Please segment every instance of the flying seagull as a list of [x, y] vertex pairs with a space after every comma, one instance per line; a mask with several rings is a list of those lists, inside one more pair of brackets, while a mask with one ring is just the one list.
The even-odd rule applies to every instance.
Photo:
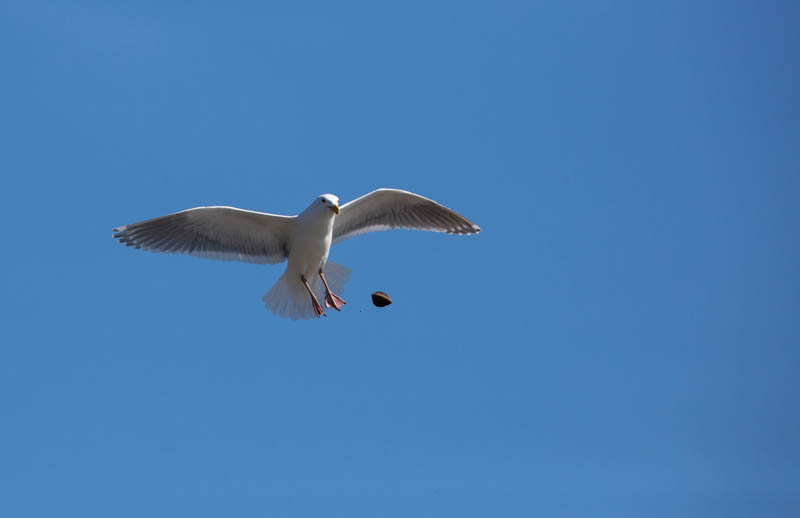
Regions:
[[155, 252], [184, 253], [211, 259], [241, 261], [260, 264], [276, 264], [288, 259], [288, 266], [283, 274], [262, 300], [273, 313], [296, 320], [325, 316], [320, 300], [324, 301], [326, 307], [340, 311], [345, 301], [334, 292], [341, 293], [350, 273], [350, 269], [327, 260], [331, 245], [362, 233], [400, 228], [459, 234], [479, 233], [481, 229], [466, 218], [434, 201], [410, 192], [386, 188], [376, 190], [339, 207], [338, 197], [330, 194], [319, 195], [301, 214], [294, 216], [277, 215], [221, 206], [199, 207], [113, 229], [113, 237], [127, 246]]

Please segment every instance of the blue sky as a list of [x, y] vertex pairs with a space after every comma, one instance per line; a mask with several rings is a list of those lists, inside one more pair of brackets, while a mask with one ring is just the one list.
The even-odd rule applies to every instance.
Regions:
[[[44, 2], [35, 0], [0, 3], [0, 118], [3, 234], [0, 369], [0, 498], [5, 516], [509, 516], [797, 516], [800, 511], [800, 393], [798, 385], [798, 95], [798, 11], [792, 2], [291, 2], [182, 3]], [[275, 213], [298, 213], [320, 193], [333, 192], [345, 201], [378, 187], [404, 188], [436, 199], [479, 223], [485, 232], [468, 238], [402, 231], [362, 236], [335, 246], [330, 259], [353, 269], [344, 311], [319, 321], [293, 322], [275, 318], [260, 302], [283, 269], [135, 252], [112, 241], [110, 228], [200, 205], [229, 205]], [[379, 311], [368, 298], [375, 289], [389, 293], [396, 303]]]

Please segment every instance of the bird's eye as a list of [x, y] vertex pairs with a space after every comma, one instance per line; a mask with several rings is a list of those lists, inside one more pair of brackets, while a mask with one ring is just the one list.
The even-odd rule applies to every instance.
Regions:
[[322, 201], [320, 202], [324, 204], [325, 202], [325, 200], [324, 199], [319, 200]]

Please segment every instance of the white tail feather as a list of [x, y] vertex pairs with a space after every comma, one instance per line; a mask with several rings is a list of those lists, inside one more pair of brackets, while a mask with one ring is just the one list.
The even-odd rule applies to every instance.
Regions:
[[[268, 293], [261, 297], [268, 309], [278, 316], [294, 320], [316, 318], [311, 299], [299, 278], [287, 276], [288, 270], [278, 280]], [[332, 292], [339, 295], [343, 292], [344, 286], [349, 279], [350, 269], [335, 263], [327, 262], [323, 269], [325, 277]], [[324, 305], [324, 287], [318, 275], [308, 281], [320, 304]]]

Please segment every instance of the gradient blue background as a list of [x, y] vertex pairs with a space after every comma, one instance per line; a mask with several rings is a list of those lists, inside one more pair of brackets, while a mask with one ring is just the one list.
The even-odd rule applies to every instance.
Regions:
[[[798, 8], [794, 2], [392, 2], [48, 2], [26, 0], [0, 2], [0, 151], [2, 239], [0, 319], [0, 515], [12, 517], [268, 516], [272, 517], [543, 516], [796, 516], [800, 514], [799, 272], [798, 231], [800, 112], [798, 108]], [[199, 205], [221, 204], [279, 213], [296, 213], [325, 191], [349, 200], [382, 185], [413, 190], [462, 212], [485, 229], [477, 238], [400, 231], [366, 235], [334, 247], [330, 258], [353, 269], [345, 311], [316, 322], [278, 320], [259, 301], [283, 269], [141, 253], [112, 241], [110, 228]], [[379, 311], [368, 300], [372, 290], [387, 290], [396, 303]]]

